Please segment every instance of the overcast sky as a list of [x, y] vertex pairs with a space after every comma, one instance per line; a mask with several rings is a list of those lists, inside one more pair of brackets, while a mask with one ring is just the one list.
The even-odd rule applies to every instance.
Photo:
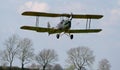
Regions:
[[[111, 70], [117, 70], [119, 69], [120, 61], [120, 54], [119, 56], [120, 50], [120, 25], [120, 0], [75, 0], [18, 0], [2, 0], [0, 6], [0, 23], [0, 50], [4, 50], [3, 49], [5, 46], [3, 44], [5, 40], [9, 37], [14, 34], [18, 34], [20, 37], [25, 38], [30, 38], [33, 42], [34, 46], [32, 47], [35, 49], [35, 53], [37, 53], [41, 50], [45, 48], [48, 49], [55, 49], [59, 56], [59, 61], [56, 63], [60, 63], [63, 67], [64, 66], [66, 65], [65, 60], [67, 59], [67, 55], [66, 52], [71, 48], [77, 47], [80, 46], [84, 46], [89, 47], [92, 51], [93, 49], [95, 57], [95, 62], [93, 68], [93, 69], [97, 69], [98, 62], [102, 59], [106, 58], [107, 59], [110, 61], [112, 68], [111, 66]], [[74, 39], [72, 40], [70, 40], [68, 36], [64, 35], [58, 40], [57, 38], [56, 40], [56, 35], [50, 35], [49, 37], [47, 33], [37, 33], [37, 32], [21, 30], [20, 27], [24, 25], [35, 25], [35, 17], [30, 17], [22, 16], [21, 13], [25, 11], [35, 11], [42, 12], [61, 13], [70, 13], [72, 12], [74, 14], [97, 14], [104, 15], [104, 17], [102, 19], [98, 20], [92, 20], [92, 28], [100, 28], [103, 30], [99, 33], [89, 34], [74, 34]], [[40, 24], [39, 26], [47, 27], [47, 22], [50, 22], [52, 26], [55, 26], [61, 20], [58, 18], [45, 18], [41, 17], [40, 20]], [[85, 28], [85, 20], [75, 19], [73, 19], [72, 24], [72, 28]], [[14, 64], [19, 65], [19, 64], [16, 60]]]

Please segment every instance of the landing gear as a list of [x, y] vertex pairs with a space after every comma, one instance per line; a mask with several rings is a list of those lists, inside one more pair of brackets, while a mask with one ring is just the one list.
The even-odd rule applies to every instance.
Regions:
[[73, 35], [70, 35], [70, 39], [73, 39]]
[[[69, 36], [72, 41], [73, 37], [73, 34], [70, 34], [66, 36]], [[60, 34], [57, 34], [56, 37], [58, 40], [60, 36]]]
[[58, 40], [60, 36], [60, 35], [58, 33], [56, 36]]

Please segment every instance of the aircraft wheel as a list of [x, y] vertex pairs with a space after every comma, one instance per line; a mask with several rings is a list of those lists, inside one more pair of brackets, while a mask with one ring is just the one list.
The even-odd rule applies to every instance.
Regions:
[[70, 39], [73, 39], [73, 35], [70, 35]]
[[58, 33], [56, 36], [58, 40], [60, 36], [60, 35]]

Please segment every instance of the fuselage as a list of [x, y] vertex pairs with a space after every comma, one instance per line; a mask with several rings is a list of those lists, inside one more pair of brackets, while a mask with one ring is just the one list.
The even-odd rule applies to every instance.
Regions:
[[69, 30], [71, 27], [71, 19], [63, 19], [63, 21], [62, 19], [58, 25], [57, 24], [57, 29], [64, 30]]

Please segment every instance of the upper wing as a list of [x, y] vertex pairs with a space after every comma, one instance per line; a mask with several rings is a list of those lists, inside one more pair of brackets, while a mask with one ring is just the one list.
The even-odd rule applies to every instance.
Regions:
[[96, 33], [102, 31], [102, 29], [81, 29], [77, 30], [79, 29], [74, 30], [76, 29], [72, 30], [64, 31], [67, 33]]
[[[62, 17], [60, 16], [66, 17], [70, 17], [72, 15], [70, 14], [64, 14], [50, 13], [40, 12], [26, 11], [27, 12], [23, 12], [22, 15], [29, 16], [37, 16], [50, 17]], [[87, 19], [99, 19], [103, 17], [103, 15], [94, 15], [90, 14], [92, 15], [86, 14], [85, 15], [79, 14], [72, 14], [73, 19], [74, 18]]]

